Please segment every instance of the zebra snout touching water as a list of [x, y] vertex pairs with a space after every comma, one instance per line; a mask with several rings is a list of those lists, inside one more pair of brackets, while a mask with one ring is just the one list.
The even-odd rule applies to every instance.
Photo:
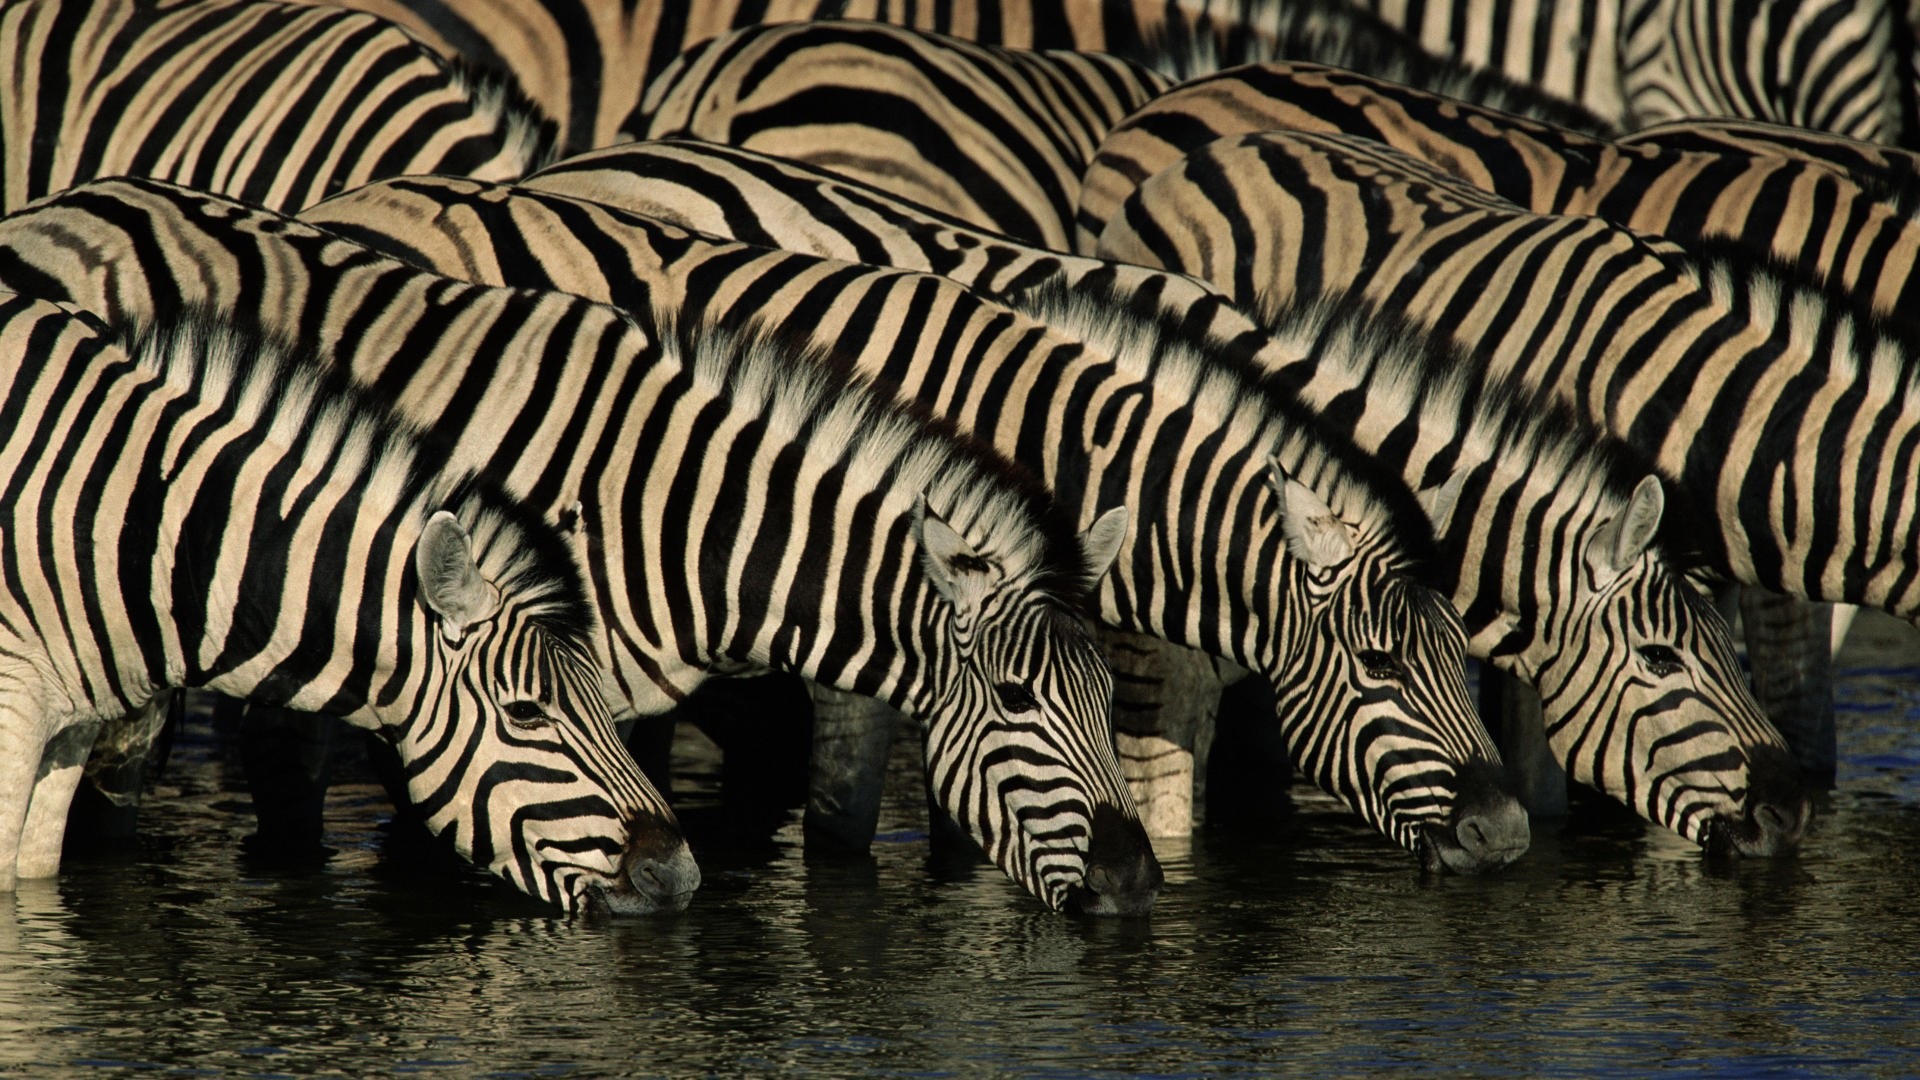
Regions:
[[0, 672], [0, 715], [12, 748], [0, 770], [0, 884], [54, 873], [80, 762], [57, 749], [62, 735], [126, 715], [170, 688], [195, 686], [293, 708], [324, 709], [381, 734], [399, 751], [411, 795], [461, 855], [533, 896], [573, 911], [594, 906], [632, 912], [682, 908], [699, 879], [671, 811], [623, 751], [600, 693], [591, 608], [579, 569], [561, 536], [489, 482], [457, 470], [437, 471], [417, 432], [339, 382], [293, 362], [293, 351], [270, 337], [188, 317], [118, 337], [80, 310], [5, 293], [0, 303], [0, 461], [0, 557], [9, 569], [0, 603], [0, 651], [24, 661]]
[[[1479, 235], [1433, 227], [1426, 240], [1447, 254], [1402, 255], [1386, 236], [1405, 241], [1433, 216], [1414, 212], [1435, 188], [1372, 183], [1398, 156], [1378, 145], [1332, 155], [1338, 136], [1265, 131], [1208, 143], [1138, 184], [1100, 234], [1102, 254], [1210, 279], [1256, 310], [1290, 357], [1317, 348], [1302, 392], [1343, 420], [1363, 447], [1393, 456], [1415, 483], [1464, 472], [1467, 484], [1435, 524], [1460, 575], [1453, 592], [1481, 655], [1540, 690], [1550, 746], [1571, 775], [1700, 844], [1725, 829], [1725, 845], [1760, 855], [1793, 847], [1805, 827], [1805, 802], [1770, 763], [1786, 742], [1764, 715], [1734, 655], [1730, 632], [1686, 578], [1692, 570], [1715, 569], [1716, 510], [1707, 499], [1669, 499], [1666, 493], [1706, 490], [1680, 478], [1680, 462], [1654, 456], [1640, 429], [1672, 413], [1585, 407], [1599, 395], [1540, 386], [1531, 373], [1486, 369], [1490, 350], [1436, 328], [1433, 313], [1484, 304], [1494, 288]], [[1540, 343], [1592, 341], [1553, 321], [1518, 320], [1505, 308], [1487, 331], [1530, 335], [1511, 354], [1552, 353]], [[1538, 278], [1516, 260], [1499, 281]], [[1443, 277], [1431, 269], [1452, 258], [1458, 273]], [[1410, 308], [1430, 313], [1416, 320], [1393, 312]], [[1461, 195], [1466, 207], [1499, 201]]]
[[[1011, 878], [1055, 910], [1093, 878], [1112, 891], [1082, 906], [1144, 911], [1158, 879], [1143, 833], [1094, 827], [1114, 815], [1140, 829], [1111, 741], [1111, 677], [1080, 621], [1089, 594], [1110, 566], [1128, 515], [1113, 500], [1078, 529], [1034, 478], [987, 447], [899, 403], [813, 345], [752, 318], [709, 323], [647, 305], [624, 311], [554, 291], [481, 287], [426, 271], [292, 219], [158, 181], [101, 180], [44, 201], [0, 225], [0, 279], [81, 302], [136, 327], [180, 306], [203, 305], [239, 322], [279, 327], [311, 344], [310, 364], [345, 373], [429, 430], [462, 466], [478, 469], [549, 514], [571, 507], [567, 541], [583, 554], [608, 695], [643, 714], [665, 711], [717, 671], [749, 664], [880, 699], [922, 720], [942, 803]], [[1088, 868], [1094, 844], [1115, 861]], [[643, 879], [651, 867], [637, 856], [628, 865]]]

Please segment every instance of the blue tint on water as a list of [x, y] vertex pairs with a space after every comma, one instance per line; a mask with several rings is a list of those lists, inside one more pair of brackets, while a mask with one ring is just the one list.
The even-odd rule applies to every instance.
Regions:
[[143, 812], [143, 837], [133, 850], [71, 859], [57, 882], [25, 883], [0, 912], [0, 1073], [243, 1076], [592, 1077], [614, 1075], [1189, 1077], [1464, 1073], [1479, 1076], [1919, 1075], [1920, 1059], [1920, 650], [1898, 635], [1875, 651], [1852, 650], [1840, 687], [1841, 782], [1795, 858], [1712, 865], [1681, 840], [1612, 812], [1536, 824], [1534, 848], [1509, 871], [1483, 878], [1422, 878], [1411, 861], [1317, 793], [1297, 788], [1291, 819], [1248, 835], [1210, 830], [1165, 851], [1169, 883], [1151, 920], [1082, 921], [1049, 914], [990, 869], [954, 871], [932, 855], [908, 742], [870, 861], [807, 860], [791, 819], [767, 842], [735, 843], [723, 829], [695, 834], [707, 884], [685, 915], [641, 920], [564, 919], [386, 838], [384, 800], [372, 783], [337, 785], [329, 799], [331, 859], [319, 866], [274, 869], [247, 863], [238, 844], [253, 823], [220, 753], [191, 739]]

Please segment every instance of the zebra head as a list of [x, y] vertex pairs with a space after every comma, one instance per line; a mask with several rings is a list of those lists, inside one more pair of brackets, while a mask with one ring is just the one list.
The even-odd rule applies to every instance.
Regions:
[[1429, 871], [1478, 872], [1505, 866], [1524, 852], [1530, 841], [1529, 823], [1468, 694], [1464, 670], [1467, 637], [1462, 623], [1444, 596], [1409, 576], [1396, 542], [1337, 517], [1317, 492], [1289, 476], [1277, 460], [1270, 463], [1269, 484], [1278, 504], [1280, 531], [1294, 570], [1274, 578], [1284, 594], [1275, 603], [1300, 630], [1265, 673], [1275, 688], [1276, 713], [1290, 749], [1305, 774], [1418, 857]]
[[671, 809], [637, 769], [613, 727], [587, 634], [592, 612], [577, 584], [567, 592], [538, 577], [522, 554], [534, 536], [495, 513], [472, 513], [473, 532], [452, 511], [440, 510], [427, 521], [413, 554], [419, 599], [432, 632], [422, 709], [386, 732], [402, 759], [409, 794], [435, 833], [449, 836], [459, 853], [532, 895], [574, 911], [590, 907], [624, 914], [683, 909], [701, 880]]
[[1495, 650], [1498, 660], [1535, 684], [1541, 695], [1549, 742], [1574, 779], [1615, 796], [1644, 816], [1716, 851], [1768, 855], [1796, 846], [1811, 809], [1784, 740], [1754, 699], [1721, 613], [1674, 569], [1656, 543], [1666, 506], [1660, 479], [1648, 474], [1628, 498], [1572, 536], [1571, 553], [1555, 585], [1551, 616], [1520, 635], [1525, 651]]
[[[938, 600], [932, 611], [936, 656], [951, 657], [925, 695], [927, 776], [933, 796], [1006, 873], [1053, 908], [1092, 914], [1138, 915], [1150, 910], [1164, 878], [1119, 767], [1111, 719], [1112, 677], [1084, 621], [1052, 587], [1008, 573], [1003, 563], [979, 551], [920, 499], [913, 518], [920, 565]], [[1104, 514], [1078, 538], [1084, 564], [1071, 575], [1090, 585], [1110, 568], [1126, 531], [1127, 513], [1117, 508]]]

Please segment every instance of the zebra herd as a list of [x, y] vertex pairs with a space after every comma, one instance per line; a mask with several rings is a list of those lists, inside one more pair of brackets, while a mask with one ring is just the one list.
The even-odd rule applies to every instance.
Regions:
[[[1865, 0], [1537, 0], [1504, 9], [1440, 0], [1039, 0], [931, 5], [787, 0], [738, 6], [564, 0], [6, 0], [0, 3], [0, 371], [0, 886], [56, 873], [77, 790], [135, 801], [171, 695], [199, 688], [247, 700], [267, 737], [344, 718], [392, 749], [404, 802], [463, 856], [526, 894], [569, 910], [678, 911], [701, 879], [669, 802], [641, 770], [617, 725], [670, 713], [711, 679], [763, 672], [805, 681], [817, 710], [809, 826], [863, 847], [899, 715], [919, 728], [928, 796], [1010, 878], [1052, 910], [1144, 915], [1164, 883], [1152, 840], [1188, 830], [1220, 691], [1248, 676], [1300, 773], [1435, 872], [1492, 872], [1527, 850], [1531, 812], [1561, 811], [1512, 761], [1530, 755], [1718, 856], [1791, 852], [1832, 769], [1821, 698], [1779, 690], [1779, 670], [1818, 673], [1828, 658], [1824, 607], [1803, 618], [1818, 646], [1768, 637], [1761, 595], [1920, 616], [1920, 343], [1904, 304], [1920, 271], [1920, 175], [1908, 12]], [[1536, 695], [1510, 716], [1472, 699], [1466, 659]], [[1743, 586], [1751, 678], [1714, 591]]]

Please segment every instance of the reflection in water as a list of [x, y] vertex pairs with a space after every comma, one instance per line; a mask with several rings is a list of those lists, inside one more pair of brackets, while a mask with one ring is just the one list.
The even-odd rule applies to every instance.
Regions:
[[1205, 834], [1164, 855], [1170, 884], [1152, 920], [1083, 922], [1048, 914], [991, 870], [949, 872], [929, 859], [921, 795], [903, 767], [871, 861], [808, 862], [791, 821], [769, 842], [697, 844], [707, 883], [692, 909], [677, 918], [568, 921], [382, 835], [373, 785], [338, 786], [330, 796], [331, 860], [321, 867], [268, 869], [245, 862], [237, 840], [252, 826], [219, 758], [205, 749], [153, 800], [136, 850], [74, 858], [59, 882], [24, 885], [0, 922], [0, 1069], [173, 1066], [204, 1073], [653, 1074], [988, 1072], [1051, 1074], [1324, 1075], [1413, 1067], [1487, 1073], [1820, 1071], [1899, 1074], [1920, 1070], [1920, 865], [1920, 652], [1910, 634], [1855, 648], [1842, 690], [1843, 780], [1798, 858], [1710, 865], [1679, 839], [1620, 814], [1537, 824], [1533, 851], [1502, 875], [1422, 879], [1399, 852], [1307, 788], [1284, 835]]

